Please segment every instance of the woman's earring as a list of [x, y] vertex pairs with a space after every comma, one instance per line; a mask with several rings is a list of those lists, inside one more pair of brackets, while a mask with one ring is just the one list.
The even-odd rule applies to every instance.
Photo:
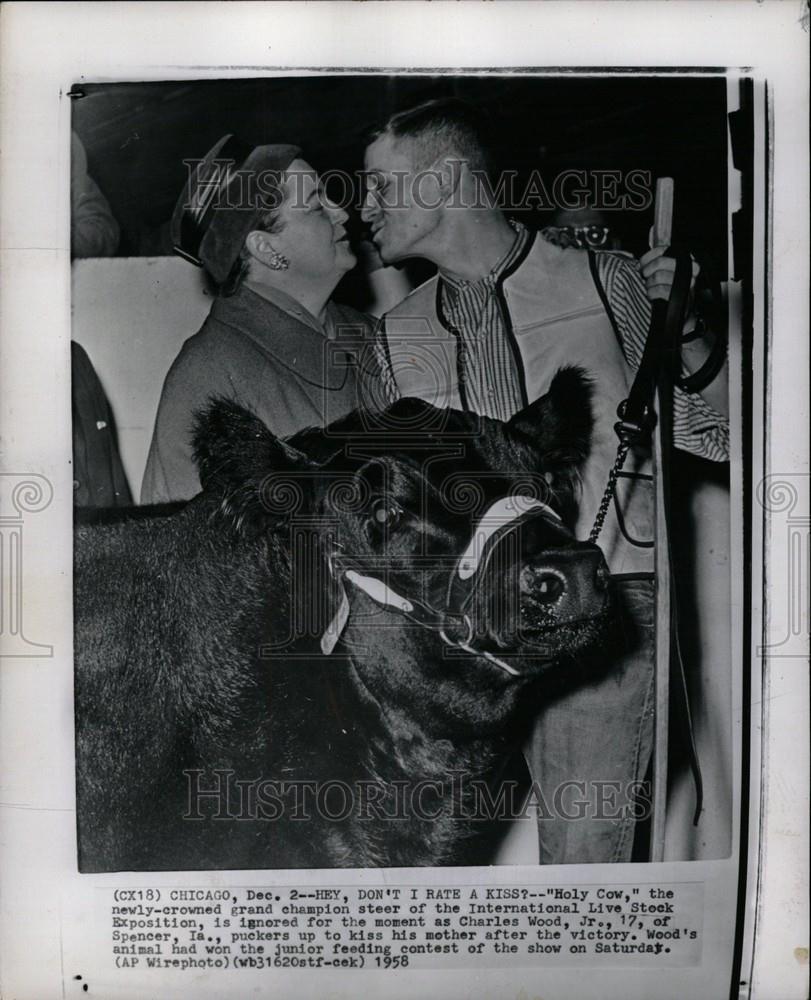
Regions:
[[272, 270], [279, 271], [287, 270], [289, 267], [289, 260], [281, 253], [273, 251], [268, 261], [268, 265]]

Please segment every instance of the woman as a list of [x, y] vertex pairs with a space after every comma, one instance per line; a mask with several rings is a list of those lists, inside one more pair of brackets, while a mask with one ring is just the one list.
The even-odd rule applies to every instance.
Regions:
[[188, 499], [201, 490], [191, 446], [195, 415], [212, 396], [231, 397], [257, 414], [276, 435], [285, 437], [311, 425], [323, 426], [362, 405], [371, 405], [377, 379], [367, 369], [372, 352], [365, 349], [372, 333], [372, 318], [329, 299], [338, 282], [356, 263], [345, 232], [346, 212], [327, 200], [316, 174], [293, 145], [247, 146], [227, 135], [193, 169], [172, 217], [172, 235], [176, 252], [204, 269], [217, 290], [217, 297], [201, 330], [184, 343], [165, 380], [141, 492], [142, 504]]

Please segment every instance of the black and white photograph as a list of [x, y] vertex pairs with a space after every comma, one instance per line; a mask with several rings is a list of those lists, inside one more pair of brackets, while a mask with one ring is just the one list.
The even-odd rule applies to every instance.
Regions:
[[[0, 515], [2, 599], [1, 993], [10, 997], [379, 996], [800, 1000], [808, 986], [807, 827], [808, 429], [807, 122], [807, 5], [736, 2], [722, 5], [676, 4], [437, 4], [370, 3], [5, 5], [0, 121], [3, 267]], [[22, 958], [35, 927], [43, 958]]]

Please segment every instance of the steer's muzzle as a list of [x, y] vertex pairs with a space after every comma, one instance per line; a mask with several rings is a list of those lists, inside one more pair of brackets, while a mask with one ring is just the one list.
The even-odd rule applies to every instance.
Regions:
[[610, 575], [601, 550], [591, 543], [573, 543], [565, 547], [544, 550], [540, 558], [525, 565], [521, 569], [519, 587], [521, 596], [520, 605], [521, 631], [531, 632], [561, 625], [591, 620], [607, 611], [610, 605]]
[[460, 607], [456, 597], [467, 584], [466, 573], [474, 585], [460, 606], [470, 624], [475, 645], [505, 653], [513, 651], [524, 657], [537, 658], [537, 663], [579, 656], [602, 645], [609, 639], [614, 616], [610, 575], [601, 551], [595, 544], [577, 541], [554, 514], [546, 508], [538, 507], [503, 525], [489, 537], [476, 559], [473, 575], [467, 568], [467, 559], [463, 558], [449, 596], [448, 607]]
[[535, 523], [505, 535], [492, 553], [469, 604], [475, 635], [484, 642], [492, 641], [500, 651], [529, 650], [544, 659], [559, 659], [565, 655], [578, 656], [608, 639], [613, 618], [613, 601], [610, 575], [601, 550], [591, 543], [577, 542], [563, 528], [537, 518]]

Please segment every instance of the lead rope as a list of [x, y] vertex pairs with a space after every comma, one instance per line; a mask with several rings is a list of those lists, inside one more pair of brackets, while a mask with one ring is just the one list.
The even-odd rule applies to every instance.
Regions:
[[[689, 296], [692, 271], [691, 256], [670, 245], [666, 253], [677, 261], [673, 282], [668, 300], [656, 300], [652, 305], [650, 324], [641, 359], [626, 399], [621, 402], [617, 410], [618, 422], [613, 426], [619, 440], [616, 459], [608, 477], [607, 484], [589, 538], [589, 542], [595, 542], [601, 531], [614, 493], [615, 485], [631, 445], [648, 442], [656, 421], [653, 404], [659, 370], [667, 360], [668, 350], [678, 343]], [[675, 369], [675, 363], [670, 359], [671, 366]]]
[[605, 519], [615, 491], [617, 478], [622, 469], [630, 447], [629, 443], [621, 440], [618, 446], [616, 458], [613, 466], [609, 473], [607, 483], [588, 539], [589, 543], [596, 543], [604, 524]]
[[[614, 427], [619, 439], [617, 453], [589, 538], [592, 543], [599, 537], [615, 490], [616, 482], [631, 446], [648, 441], [656, 421], [653, 405], [653, 398], [669, 359], [671, 379], [679, 379], [679, 368], [675, 361], [691, 279], [692, 263], [688, 254], [675, 252], [671, 246], [666, 253], [677, 258], [677, 264], [670, 296], [667, 302], [659, 300], [653, 303], [651, 322], [641, 361], [627, 398], [620, 403], [617, 412], [619, 420]], [[674, 662], [678, 664], [679, 687], [682, 698], [680, 707], [685, 717], [687, 751], [696, 789], [696, 805], [693, 822], [697, 825], [703, 806], [703, 782], [696, 748], [678, 633], [677, 592], [674, 583], [672, 559], [669, 564], [672, 597], [670, 626], [675, 656], [671, 661], [671, 671]], [[679, 380], [680, 388], [694, 392], [708, 384], [723, 364], [723, 358], [713, 357], [722, 353], [715, 348], [694, 380]], [[668, 428], [664, 447], [672, 441], [672, 427]], [[670, 551], [671, 537], [667, 531], [667, 546]], [[666, 414], [666, 420], [670, 419], [671, 402]], [[666, 461], [662, 476], [666, 478]]]

